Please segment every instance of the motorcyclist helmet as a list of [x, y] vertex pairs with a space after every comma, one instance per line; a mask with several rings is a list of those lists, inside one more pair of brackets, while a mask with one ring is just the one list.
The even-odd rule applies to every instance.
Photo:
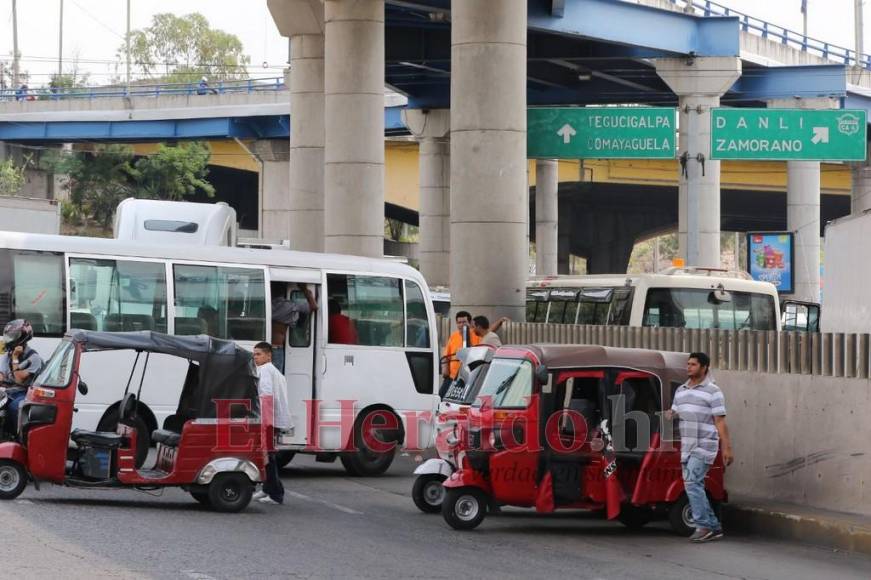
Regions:
[[26, 319], [15, 319], [6, 324], [4, 328], [3, 337], [6, 351], [8, 352], [19, 346], [23, 345], [33, 338], [33, 331], [32, 326]]

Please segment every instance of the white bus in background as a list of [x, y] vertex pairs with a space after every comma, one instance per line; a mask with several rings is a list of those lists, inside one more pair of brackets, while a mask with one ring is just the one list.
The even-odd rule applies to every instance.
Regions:
[[[430, 424], [423, 419], [407, 425], [410, 416], [436, 411], [438, 361], [435, 316], [425, 280], [416, 269], [394, 261], [273, 249], [257, 249], [185, 244], [148, 244], [133, 241], [0, 232], [0, 325], [14, 318], [27, 318], [34, 326], [35, 338], [31, 345], [47, 359], [69, 328], [105, 331], [152, 330], [177, 335], [206, 334], [232, 340], [250, 350], [257, 341], [270, 341], [272, 284], [276, 282], [291, 300], [306, 301], [300, 286], [305, 284], [316, 294], [320, 309], [287, 335], [285, 370], [295, 431], [283, 449], [283, 462], [295, 453], [309, 451], [317, 435], [320, 459], [339, 459], [354, 474], [378, 474], [388, 468], [395, 453], [347, 452], [349, 434], [324, 426], [315, 434], [314, 407], [306, 401], [318, 399], [320, 422], [340, 421], [340, 400], [355, 400], [354, 430], [361, 428], [364, 418], [381, 409], [395, 415], [402, 427], [386, 434], [400, 442], [419, 444], [431, 441]], [[117, 407], [136, 353], [89, 353], [80, 374], [89, 386], [89, 395], [79, 398], [75, 426], [86, 430], [110, 430], [117, 420]], [[149, 434], [175, 413], [186, 372], [184, 361], [152, 354], [139, 407], [140, 431]], [[330, 334], [328, 304], [340, 305], [345, 324], [355, 327], [356, 344], [336, 344]], [[140, 372], [132, 380], [131, 389], [138, 393]]]
[[671, 268], [655, 274], [562, 276], [533, 278], [527, 284], [526, 322], [663, 327], [677, 327], [695, 329], [751, 330], [780, 330], [780, 319], [778, 293], [772, 284], [753, 280], [744, 272], [696, 268]]

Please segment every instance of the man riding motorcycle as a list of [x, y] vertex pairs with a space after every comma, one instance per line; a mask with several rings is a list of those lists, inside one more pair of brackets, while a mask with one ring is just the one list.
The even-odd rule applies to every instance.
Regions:
[[26, 395], [27, 389], [43, 367], [43, 361], [39, 354], [27, 344], [33, 337], [32, 325], [27, 320], [17, 319], [9, 322], [4, 328], [3, 337], [6, 352], [0, 356], [0, 390], [4, 391], [7, 398], [5, 408], [6, 412], [5, 429], [9, 434], [14, 434], [17, 430], [19, 408]]

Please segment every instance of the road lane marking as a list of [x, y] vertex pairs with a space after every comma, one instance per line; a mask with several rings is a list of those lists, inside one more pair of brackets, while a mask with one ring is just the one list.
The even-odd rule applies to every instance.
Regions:
[[316, 498], [292, 491], [288, 491], [287, 494], [295, 498], [318, 503], [345, 513], [356, 515], [363, 515], [363, 512], [358, 511], [351, 508], [330, 502], [322, 499]]

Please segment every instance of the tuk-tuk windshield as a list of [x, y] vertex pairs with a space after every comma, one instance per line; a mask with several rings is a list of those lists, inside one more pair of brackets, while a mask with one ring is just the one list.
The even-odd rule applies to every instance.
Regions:
[[532, 392], [532, 385], [533, 367], [530, 361], [518, 359], [494, 359], [490, 365], [488, 372], [474, 405], [479, 408], [484, 402], [496, 408], [525, 408], [528, 404], [528, 399]]
[[47, 387], [58, 388], [64, 388], [69, 385], [73, 368], [73, 363], [75, 352], [74, 344], [68, 340], [63, 340], [58, 346], [46, 365], [35, 380], [34, 384]]

